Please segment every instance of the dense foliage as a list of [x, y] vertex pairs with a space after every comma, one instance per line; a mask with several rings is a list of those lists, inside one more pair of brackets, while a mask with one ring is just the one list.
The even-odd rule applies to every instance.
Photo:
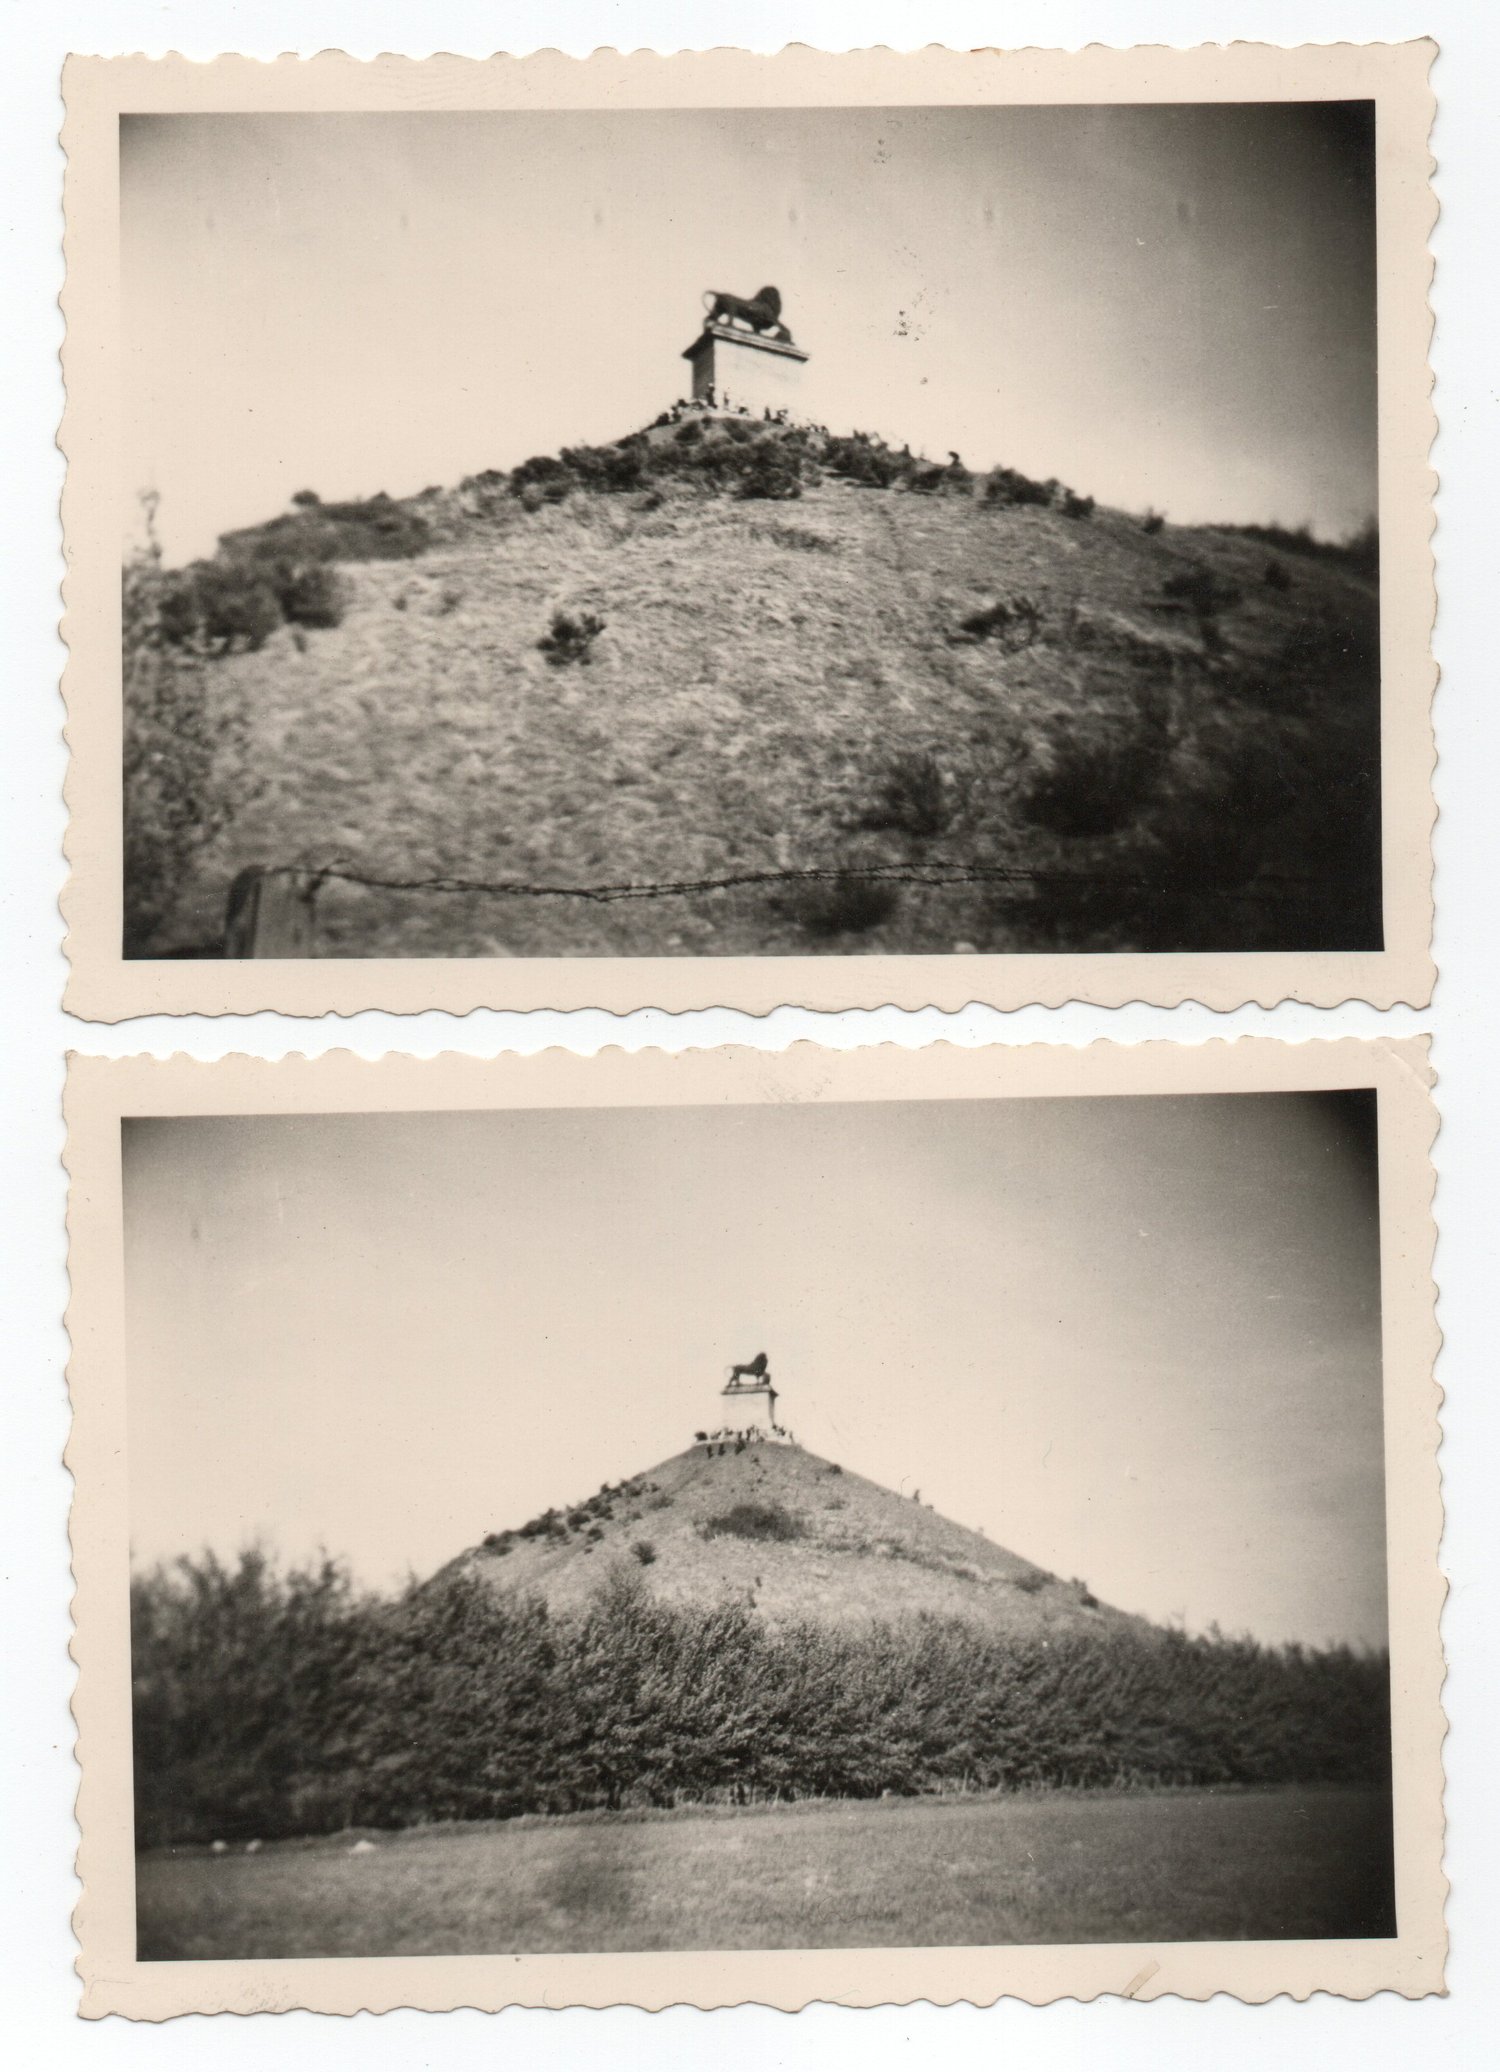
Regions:
[[267, 522], [222, 536], [221, 553], [229, 559], [247, 562], [359, 562], [407, 559], [422, 554], [431, 543], [428, 525], [420, 513], [382, 492], [368, 499], [322, 502], [313, 491], [302, 491], [292, 498], [293, 510]]
[[182, 623], [183, 577], [164, 572], [153, 526], [154, 499], [146, 499], [146, 543], [126, 559], [122, 585], [122, 662], [123, 952], [128, 958], [148, 955], [203, 858], [233, 816], [235, 804], [251, 800], [255, 787], [247, 769], [248, 717], [242, 701], [215, 681], [207, 663], [225, 635], [222, 621], [243, 609], [248, 615], [237, 631], [253, 636], [257, 611], [281, 623], [275, 596], [220, 597], [221, 615], [210, 632], [201, 615]]
[[210, 1557], [139, 1577], [132, 1590], [137, 1842], [142, 1846], [648, 1803], [1004, 1787], [1385, 1781], [1389, 1761], [1388, 1668], [1383, 1658], [1115, 1625], [996, 1638], [961, 1622], [926, 1619], [847, 1632], [810, 1625], [772, 1628], [744, 1605], [691, 1609], [656, 1601], [639, 1565], [610, 1575], [585, 1609], [561, 1614], [456, 1571], [387, 1600], [359, 1595], [337, 1564], [282, 1574], [251, 1552], [230, 1568]]
[[1373, 581], [1379, 573], [1379, 536], [1377, 522], [1372, 518], [1342, 540], [1330, 541], [1317, 538], [1306, 525], [1293, 529], [1271, 524], [1221, 524], [1214, 528], [1217, 532], [1249, 539], [1274, 547], [1285, 553], [1343, 565]]

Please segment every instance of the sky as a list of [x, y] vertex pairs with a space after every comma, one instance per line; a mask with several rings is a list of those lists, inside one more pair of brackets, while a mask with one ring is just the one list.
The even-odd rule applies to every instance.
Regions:
[[1131, 509], [1158, 508], [1179, 522], [1276, 521], [1342, 537], [1376, 509], [1373, 143], [1371, 104], [163, 116], [121, 119], [121, 237], [127, 526], [140, 492], [154, 488], [169, 561], [210, 553], [218, 532], [273, 516], [294, 492], [401, 495], [575, 443], [608, 441], [642, 425], [690, 386], [682, 351], [698, 333], [703, 290], [779, 286], [792, 334], [806, 349], [804, 413], [836, 430], [869, 429], [939, 458], [954, 448], [975, 468], [1005, 463]]
[[290, 1560], [327, 1548], [377, 1588], [431, 1570], [493, 1531], [657, 1465], [723, 1416], [718, 1391], [730, 1362], [769, 1352], [783, 1421], [810, 1450], [935, 1508], [1131, 1612], [1270, 1639], [1382, 1645], [1386, 1622], [1378, 1248], [1373, 1095], [1330, 1094], [576, 1109], [441, 1114], [127, 1119], [124, 1128], [129, 1482], [135, 1561], [262, 1543]]

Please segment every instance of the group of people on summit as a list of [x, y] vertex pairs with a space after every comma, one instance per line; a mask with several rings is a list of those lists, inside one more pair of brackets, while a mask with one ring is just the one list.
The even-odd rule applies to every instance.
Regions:
[[790, 1430], [779, 1425], [765, 1426], [753, 1425], [746, 1428], [736, 1429], [725, 1426], [710, 1432], [697, 1432], [694, 1439], [699, 1443], [706, 1443], [709, 1457], [732, 1452], [739, 1453], [756, 1444], [772, 1439], [794, 1444], [796, 1440]]
[[[708, 411], [731, 414], [748, 418], [754, 414], [745, 403], [732, 401], [726, 392], [721, 394], [712, 384], [703, 395], [679, 399], [653, 421], [653, 429], [681, 423], [691, 413]], [[773, 410], [769, 405], [764, 407], [762, 417], [765, 423], [775, 426], [788, 426], [791, 422], [790, 413], [785, 406]], [[827, 430], [821, 427], [810, 427], [815, 430]]]

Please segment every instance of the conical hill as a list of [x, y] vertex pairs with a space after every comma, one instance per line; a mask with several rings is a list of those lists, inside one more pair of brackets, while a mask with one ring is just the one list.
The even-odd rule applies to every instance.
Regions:
[[649, 1590], [666, 1603], [699, 1606], [735, 1601], [750, 1605], [774, 1625], [800, 1619], [845, 1626], [924, 1615], [964, 1618], [993, 1631], [1017, 1632], [1126, 1622], [1127, 1615], [1097, 1603], [1079, 1583], [1062, 1580], [927, 1507], [790, 1444], [757, 1443], [712, 1454], [700, 1444], [577, 1505], [545, 1513], [518, 1529], [494, 1533], [451, 1566], [477, 1574], [498, 1589], [538, 1593], [556, 1610], [582, 1605], [616, 1567], [643, 1574]]

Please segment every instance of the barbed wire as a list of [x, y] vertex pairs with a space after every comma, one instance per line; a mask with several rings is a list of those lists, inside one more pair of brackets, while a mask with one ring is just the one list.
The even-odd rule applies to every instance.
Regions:
[[[692, 896], [777, 885], [836, 883], [849, 880], [939, 887], [975, 884], [1133, 888], [1149, 894], [1167, 890], [1163, 881], [1142, 873], [1053, 871], [969, 861], [933, 862], [921, 864], [817, 866], [793, 870], [755, 870], [684, 880], [611, 883], [587, 886], [473, 878], [441, 873], [423, 877], [396, 877], [358, 871], [343, 865], [269, 865], [259, 867], [259, 875], [307, 877], [315, 880], [314, 891], [327, 880], [378, 891], [489, 896], [499, 898], [562, 898], [604, 903]], [[1323, 876], [1263, 876], [1252, 883], [1235, 886], [1197, 877], [1189, 888], [1195, 895], [1301, 904], [1297, 888], [1327, 890], [1337, 884], [1358, 882], [1351, 873], [1330, 872]]]

